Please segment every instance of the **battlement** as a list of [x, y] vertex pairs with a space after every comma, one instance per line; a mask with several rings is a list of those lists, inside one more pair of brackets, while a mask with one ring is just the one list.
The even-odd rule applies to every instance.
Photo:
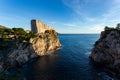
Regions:
[[47, 30], [56, 30], [52, 27], [48, 26], [44, 23], [38, 20], [31, 20], [31, 30], [35, 33], [43, 33]]

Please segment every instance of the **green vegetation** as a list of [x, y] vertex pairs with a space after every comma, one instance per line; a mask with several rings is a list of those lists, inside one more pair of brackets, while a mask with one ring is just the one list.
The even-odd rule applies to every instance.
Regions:
[[16, 39], [20, 41], [30, 41], [28, 40], [32, 37], [35, 37], [36, 35], [32, 32], [27, 33], [23, 28], [11, 28], [13, 29], [5, 28], [0, 28], [0, 38], [4, 40], [6, 39], [9, 40], [15, 40]]
[[[0, 56], [1, 54], [4, 58], [5, 59], [9, 52], [11, 48], [17, 48], [16, 42], [20, 42], [21, 44], [21, 42], [25, 43], [29, 41], [30, 38], [35, 37], [37, 37], [35, 36], [37, 35], [30, 31], [28, 34], [23, 28], [15, 28], [9, 29], [11, 28], [0, 27]], [[0, 71], [0, 80], [25, 80], [23, 77], [23, 76], [20, 70], [17, 70], [15, 74], [7, 74], [3, 71]]]
[[36, 37], [37, 35], [30, 31], [28, 34], [24, 29], [20, 28], [11, 28], [13, 29], [7, 28], [2, 28], [4, 27], [0, 28], [0, 51], [3, 51], [1, 52], [5, 54], [2, 54], [6, 56], [8, 53], [10, 48], [17, 48], [16, 43], [16, 41], [21, 43], [22, 42], [27, 42], [31, 39], [30, 38]]
[[57, 34], [55, 30], [47, 30], [46, 29], [45, 34], [49, 34], [54, 38], [56, 39], [57, 38]]
[[114, 29], [114, 27], [111, 27], [105, 26], [104, 30], [107, 31], [116, 30], [120, 30], [120, 23], [118, 24], [117, 25]]
[[120, 22], [118, 25], [117, 23], [116, 29], [119, 30], [120, 30]]

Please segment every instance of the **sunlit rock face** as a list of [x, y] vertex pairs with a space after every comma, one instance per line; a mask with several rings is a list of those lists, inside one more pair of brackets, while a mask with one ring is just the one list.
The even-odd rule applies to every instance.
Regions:
[[111, 69], [110, 71], [113, 75], [113, 73], [111, 71], [115, 72], [116, 73], [118, 73], [116, 74], [114, 74], [116, 76], [117, 75], [117, 77], [119, 72], [120, 75], [120, 31], [118, 30], [112, 30], [108, 31], [104, 31], [102, 32], [100, 37], [98, 41], [96, 41], [96, 42], [93, 49], [92, 50], [92, 54], [91, 52], [90, 58], [95, 62], [99, 63], [104, 66]]
[[32, 38], [30, 39], [30, 43], [31, 43], [34, 50], [37, 55], [42, 56], [51, 52], [52, 51], [56, 50], [56, 49], [60, 48], [61, 45], [57, 36], [58, 34], [53, 30], [47, 30], [47, 32], [46, 30], [44, 34], [40, 33], [37, 35], [40, 35], [36, 38]]
[[38, 20], [31, 20], [31, 28], [33, 32], [37, 34], [37, 37], [33, 38], [30, 39], [30, 43], [31, 43], [34, 50], [37, 55], [41, 56], [46, 54], [50, 52], [51, 51], [55, 50], [61, 46], [61, 45], [58, 38], [58, 34], [55, 30], [55, 29], [51, 27], [46, 25], [46, 24], [41, 22]]
[[[49, 54], [60, 48], [61, 46], [58, 36], [58, 34], [53, 28], [49, 28], [49, 27], [42, 23], [37, 20], [33, 21], [32, 20], [31, 26], [34, 26], [32, 27], [36, 29], [32, 29], [33, 32], [37, 34], [36, 35], [34, 38], [29, 38], [31, 39], [27, 42], [23, 42], [15, 41], [15, 44], [13, 48], [11, 44], [11, 47], [9, 53], [6, 59], [6, 60], [1, 61], [0, 64], [0, 70], [6, 69], [6, 68], [8, 69], [16, 66], [20, 66], [20, 65], [24, 64], [32, 59], [37, 57], [40, 56], [48, 55]], [[35, 21], [35, 26], [34, 24]]]
[[44, 23], [38, 20], [31, 20], [31, 30], [35, 33], [44, 33], [46, 29], [47, 30], [55, 30], [55, 29], [49, 26], [48, 26]]
[[57, 36], [57, 33], [55, 31], [49, 30], [47, 31], [43, 34], [44, 33], [40, 33], [36, 36], [38, 37], [32, 38], [30, 39], [29, 43], [20, 43], [18, 44], [16, 49], [11, 50], [11, 51], [8, 56], [8, 64], [9, 62], [11, 66], [20, 65], [21, 65], [27, 62], [31, 59], [36, 57], [41, 56], [47, 55], [53, 52], [61, 47], [61, 45]]

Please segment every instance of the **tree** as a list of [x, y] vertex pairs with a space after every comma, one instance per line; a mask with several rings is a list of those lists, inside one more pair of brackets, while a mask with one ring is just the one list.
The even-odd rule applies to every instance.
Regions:
[[3, 34], [5, 29], [4, 28], [0, 28], [0, 37], [3, 38]]
[[107, 31], [116, 30], [114, 29], [116, 28], [112, 27], [105, 26], [104, 30]]
[[23, 28], [12, 28], [13, 31], [14, 29], [14, 34], [19, 35], [25, 35], [26, 33]]
[[108, 26], [107, 26], [106, 25], [104, 29], [105, 31], [110, 29], [109, 28]]
[[120, 23], [118, 23], [116, 27], [117, 30], [120, 30]]

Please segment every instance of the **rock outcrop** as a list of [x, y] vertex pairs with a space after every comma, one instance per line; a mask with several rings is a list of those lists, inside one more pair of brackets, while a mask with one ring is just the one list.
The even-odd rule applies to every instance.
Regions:
[[[42, 30], [41, 34], [40, 32], [36, 34], [36, 36], [32, 38], [29, 38], [31, 39], [27, 42], [19, 42], [18, 40], [14, 41], [14, 47], [12, 44], [9, 50], [9, 52], [7, 56], [5, 57], [7, 58], [2, 59], [4, 58], [0, 57], [0, 70], [5, 70], [16, 66], [20, 66], [25, 63], [36, 57], [46, 55], [53, 52], [54, 51], [60, 48], [61, 46], [61, 45], [58, 38], [58, 33], [53, 29], [44, 29], [44, 33]], [[42, 28], [40, 29], [43, 30]]]
[[116, 76], [120, 78], [120, 31], [116, 29], [112, 30], [109, 30], [101, 32], [101, 37], [100, 35], [99, 41], [98, 39], [94, 45], [94, 49], [93, 47], [92, 52], [90, 56], [90, 57], [94, 62], [98, 63], [103, 66], [105, 67], [105, 71], [106, 71], [112, 75], [112, 76]]
[[59, 35], [54, 31], [56, 30], [46, 30], [44, 34], [42, 33], [38, 34], [38, 37], [36, 38], [31, 38], [30, 40], [30, 44], [31, 42], [33, 49], [36, 51], [34, 52], [38, 54], [36, 55], [42, 56], [46, 54], [48, 54], [57, 49], [59, 49], [59, 48], [61, 45], [57, 36]]

